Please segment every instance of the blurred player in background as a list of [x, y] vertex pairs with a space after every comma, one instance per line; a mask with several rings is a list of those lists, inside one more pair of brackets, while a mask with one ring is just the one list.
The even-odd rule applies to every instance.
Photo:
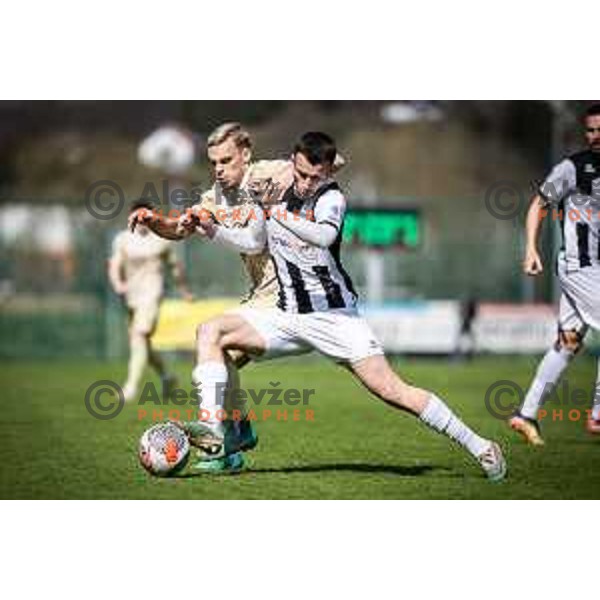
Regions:
[[[542, 272], [543, 266], [537, 246], [538, 237], [542, 221], [551, 210], [559, 213], [563, 243], [558, 259], [558, 274], [561, 291], [557, 340], [542, 360], [520, 410], [510, 421], [510, 426], [531, 445], [544, 445], [536, 415], [544, 399], [550, 393], [577, 352], [581, 351], [588, 328], [600, 330], [600, 105], [596, 103], [587, 110], [584, 117], [585, 135], [588, 149], [568, 157], [555, 166], [531, 202], [526, 221], [526, 251], [522, 269], [528, 275], [535, 276]], [[593, 408], [586, 427], [590, 433], [600, 433], [600, 359], [599, 359]]]
[[474, 354], [476, 342], [475, 336], [474, 325], [477, 317], [478, 305], [478, 300], [474, 297], [469, 297], [460, 302], [460, 327], [453, 358], [456, 361], [464, 359], [472, 360]]
[[[139, 226], [134, 232], [127, 230], [121, 232], [115, 237], [108, 265], [108, 275], [111, 286], [115, 293], [123, 299], [129, 311], [129, 347], [130, 353], [127, 380], [122, 388], [126, 402], [136, 397], [145, 368], [148, 363], [154, 368], [161, 379], [165, 394], [174, 383], [174, 377], [167, 372], [159, 353], [152, 348], [151, 338], [156, 326], [164, 289], [164, 270], [166, 265], [170, 268], [177, 287], [184, 299], [189, 301], [193, 298], [186, 284], [183, 267], [176, 257], [172, 243], [157, 236], [145, 226]], [[131, 209], [132, 213], [141, 208], [150, 206], [143, 202], [136, 202]]]
[[[350, 279], [339, 260], [346, 201], [333, 177], [336, 149], [334, 141], [321, 132], [309, 132], [302, 137], [295, 147], [293, 157], [293, 183], [281, 194], [274, 192], [262, 200], [275, 203], [269, 218], [261, 221], [263, 231], [247, 251], [260, 252], [266, 242], [272, 256], [279, 284], [277, 307], [247, 306], [211, 320], [199, 327], [197, 342], [197, 364], [192, 373], [192, 382], [202, 388], [202, 408], [210, 414], [206, 424], [218, 431], [219, 425], [218, 413], [223, 409], [223, 395], [219, 392], [228, 385], [227, 351], [238, 349], [263, 359], [317, 351], [344, 366], [373, 394], [391, 406], [415, 415], [432, 428], [457, 442], [475, 458], [490, 480], [499, 480], [505, 477], [506, 466], [500, 447], [495, 443], [481, 437], [463, 423], [437, 395], [404, 383], [391, 368], [378, 341], [365, 320], [359, 316], [356, 307], [357, 297]], [[224, 447], [224, 468], [234, 471], [241, 468], [243, 460], [239, 452], [228, 453]], [[222, 227], [207, 220], [200, 225], [209, 237], [216, 239]]]

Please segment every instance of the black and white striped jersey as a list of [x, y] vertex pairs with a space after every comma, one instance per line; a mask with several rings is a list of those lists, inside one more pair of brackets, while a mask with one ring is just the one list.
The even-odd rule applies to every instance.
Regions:
[[552, 219], [560, 222], [562, 231], [563, 245], [558, 259], [565, 262], [568, 270], [573, 271], [592, 266], [600, 266], [600, 154], [590, 151], [583, 151], [566, 158], [555, 166], [540, 188], [540, 195], [545, 199], [552, 214]]
[[[308, 313], [342, 309], [352, 309], [356, 307], [357, 296], [350, 278], [341, 264], [340, 251], [346, 201], [337, 183], [330, 181], [322, 186], [311, 199], [296, 198], [292, 187], [287, 190], [281, 203], [272, 209], [272, 216], [267, 222], [267, 233], [269, 250], [274, 261], [280, 289], [278, 307], [286, 312], [299, 313]], [[293, 228], [293, 223], [307, 220], [324, 226], [327, 233], [332, 233], [332, 243], [326, 246], [306, 241], [288, 227]]]

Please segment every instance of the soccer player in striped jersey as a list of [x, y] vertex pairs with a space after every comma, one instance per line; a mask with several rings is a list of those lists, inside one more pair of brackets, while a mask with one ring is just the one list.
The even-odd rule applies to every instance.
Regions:
[[[196, 233], [206, 238], [206, 231], [196, 225], [207, 215], [212, 215], [219, 226], [211, 230], [213, 241], [239, 253], [250, 281], [250, 289], [242, 301], [243, 306], [275, 307], [279, 288], [271, 256], [265, 244], [264, 217], [262, 209], [256, 202], [255, 197], [269, 183], [272, 188], [285, 189], [291, 183], [292, 165], [289, 160], [268, 160], [252, 161], [252, 140], [250, 134], [240, 123], [231, 122], [220, 125], [207, 138], [207, 152], [215, 180], [213, 187], [201, 196], [201, 200], [179, 219], [160, 217], [147, 210], [132, 214], [129, 223], [134, 230], [137, 224], [146, 225], [161, 237], [172, 240], [182, 240]], [[218, 446], [219, 438], [223, 439], [223, 446], [236, 449], [251, 449], [256, 445], [257, 437], [249, 421], [241, 421], [223, 424], [208, 431], [199, 423], [192, 429], [186, 428], [195, 446], [214, 448]], [[231, 349], [225, 356], [228, 372], [228, 391], [239, 388], [239, 369], [250, 360], [246, 353]], [[207, 454], [196, 468], [208, 471], [220, 471], [223, 464], [216, 451], [214, 460]], [[335, 169], [341, 168], [345, 160], [337, 155]], [[236, 453], [231, 460], [243, 461], [240, 454]]]
[[[214, 426], [223, 401], [218, 392], [228, 384], [225, 353], [231, 349], [240, 349], [263, 359], [284, 355], [306, 353], [315, 350], [344, 366], [373, 394], [391, 406], [413, 415], [432, 428], [454, 440], [475, 458], [490, 480], [501, 480], [506, 475], [506, 464], [499, 445], [480, 436], [471, 429], [435, 394], [404, 382], [392, 369], [385, 357], [381, 346], [365, 320], [357, 314], [355, 290], [340, 261], [340, 243], [346, 205], [344, 196], [332, 177], [336, 151], [335, 143], [327, 134], [309, 131], [300, 139], [293, 151], [293, 183], [271, 208], [265, 227], [267, 244], [275, 264], [279, 286], [278, 306], [274, 308], [243, 308], [200, 325], [197, 338], [197, 364], [192, 374], [193, 383], [202, 388], [202, 408], [208, 412]], [[215, 225], [206, 222], [207, 235], [214, 235]], [[257, 242], [255, 252], [261, 248]]]
[[[545, 397], [550, 393], [573, 358], [581, 350], [588, 328], [600, 331], [600, 103], [588, 108], [584, 116], [585, 136], [588, 148], [564, 159], [554, 167], [531, 202], [526, 221], [526, 251], [522, 269], [527, 275], [534, 276], [542, 272], [543, 265], [537, 246], [538, 235], [544, 218], [553, 211], [555, 219], [560, 219], [563, 243], [558, 259], [558, 274], [561, 291], [557, 338], [553, 347], [549, 349], [540, 364], [520, 410], [510, 421], [511, 428], [519, 433], [530, 445], [544, 445], [537, 419], [539, 409]], [[593, 406], [586, 425], [589, 433], [600, 433], [600, 363], [599, 359]]]

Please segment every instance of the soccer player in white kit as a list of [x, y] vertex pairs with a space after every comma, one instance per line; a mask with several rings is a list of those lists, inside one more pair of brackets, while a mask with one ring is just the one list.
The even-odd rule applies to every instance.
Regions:
[[[153, 349], [151, 339], [156, 326], [164, 290], [164, 266], [170, 267], [176, 284], [182, 296], [189, 301], [192, 297], [186, 284], [183, 267], [176, 257], [172, 242], [160, 238], [142, 224], [133, 232], [128, 229], [117, 234], [113, 242], [111, 255], [108, 265], [108, 275], [111, 286], [115, 293], [123, 298], [129, 313], [129, 359], [127, 380], [122, 388], [125, 400], [129, 401], [136, 397], [145, 368], [148, 363], [153, 367], [161, 379], [165, 392], [174, 382], [174, 377], [167, 372], [159, 353]], [[150, 206], [142, 201], [132, 204], [131, 213]]]
[[[554, 213], [554, 219], [560, 219], [563, 243], [558, 259], [558, 274], [561, 291], [557, 339], [553, 347], [549, 349], [540, 364], [520, 410], [509, 422], [512, 429], [519, 433], [529, 444], [539, 446], [544, 444], [537, 419], [538, 411], [544, 399], [552, 390], [578, 351], [582, 348], [588, 328], [600, 331], [600, 103], [588, 108], [584, 116], [585, 136], [588, 149], [564, 159], [554, 167], [531, 202], [526, 221], [526, 251], [522, 269], [528, 275], [535, 276], [542, 272], [543, 265], [536, 245], [542, 221], [548, 214]], [[589, 433], [600, 433], [600, 366], [599, 362], [592, 410], [586, 425]]]
[[[490, 480], [502, 480], [506, 473], [506, 464], [499, 445], [481, 437], [461, 421], [439, 397], [428, 391], [411, 386], [399, 378], [386, 360], [381, 346], [365, 320], [358, 315], [356, 307], [357, 298], [351, 281], [340, 261], [341, 232], [347, 203], [332, 175], [336, 152], [335, 142], [327, 135], [319, 132], [309, 132], [302, 137], [295, 147], [293, 155], [293, 183], [271, 208], [265, 227], [266, 240], [275, 265], [279, 286], [278, 305], [273, 308], [242, 307], [235, 313], [229, 313], [200, 325], [197, 338], [197, 365], [192, 372], [192, 382], [202, 388], [202, 408], [209, 413], [208, 424], [218, 428], [218, 416], [223, 407], [222, 389], [226, 386], [228, 376], [224, 356], [229, 349], [238, 349], [264, 359], [285, 355], [306, 353], [315, 350], [337, 362], [352, 372], [369, 391], [391, 406], [417, 416], [424, 423], [455, 441], [474, 457]], [[239, 456], [233, 454], [225, 457], [233, 470], [239, 465]]]

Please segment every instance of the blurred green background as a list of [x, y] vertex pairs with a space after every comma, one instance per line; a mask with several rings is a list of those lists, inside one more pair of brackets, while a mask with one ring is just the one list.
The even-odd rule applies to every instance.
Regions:
[[[211, 185], [205, 154], [206, 135], [222, 121], [239, 120], [249, 127], [255, 139], [255, 159], [287, 156], [294, 139], [306, 129], [322, 129], [334, 135], [348, 164], [338, 176], [352, 208], [415, 208], [422, 217], [421, 243], [415, 250], [390, 249], [382, 253], [385, 281], [382, 301], [389, 303], [413, 299], [468, 299], [496, 302], [551, 301], [556, 298], [551, 268], [536, 282], [524, 279], [519, 270], [524, 210], [534, 182], [542, 177], [555, 156], [579, 146], [577, 116], [585, 102], [575, 102], [271, 101], [26, 102], [0, 101], [0, 358], [83, 356], [101, 358], [125, 355], [124, 313], [107, 286], [105, 271], [112, 238], [126, 223], [126, 211], [106, 222], [91, 218], [84, 205], [85, 192], [93, 182], [105, 179], [117, 182], [128, 200], [141, 196], [151, 183], [160, 195], [165, 179], [174, 187], [206, 189]], [[194, 293], [198, 298], [241, 295], [247, 287], [237, 255], [194, 240], [179, 246]], [[164, 123], [177, 123], [193, 134], [198, 154], [192, 167], [177, 177], [145, 166], [137, 160], [139, 142]], [[508, 181], [523, 193], [523, 208], [513, 220], [493, 219], [485, 207], [485, 193], [498, 181]], [[364, 296], [366, 250], [348, 246], [343, 260]], [[547, 260], [556, 252], [556, 234], [546, 226]], [[48, 235], [49, 243], [39, 246], [40, 232]]]

